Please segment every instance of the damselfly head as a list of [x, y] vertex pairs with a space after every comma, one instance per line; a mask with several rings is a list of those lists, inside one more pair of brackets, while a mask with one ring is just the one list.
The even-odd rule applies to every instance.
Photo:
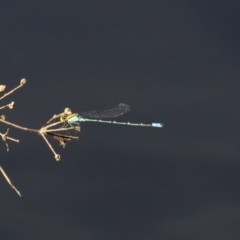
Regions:
[[72, 112], [70, 108], [65, 108], [64, 110], [64, 114], [60, 117], [60, 121], [63, 122], [65, 122], [67, 120], [68, 116], [72, 115]]
[[63, 114], [60, 118], [61, 123], [62, 122], [65, 122], [67, 120], [68, 114]]
[[64, 113], [68, 115], [72, 114], [72, 112], [70, 108], [65, 108], [64, 111]]
[[74, 114], [64, 114], [60, 117], [60, 121], [63, 122], [67, 121], [72, 118], [78, 115], [77, 113], [72, 113]]

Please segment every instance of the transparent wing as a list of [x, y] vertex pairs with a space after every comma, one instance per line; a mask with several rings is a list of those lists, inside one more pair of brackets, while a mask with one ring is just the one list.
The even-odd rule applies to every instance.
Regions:
[[119, 104], [107, 107], [97, 110], [90, 111], [81, 113], [79, 115], [84, 118], [112, 118], [117, 117], [126, 113], [129, 111], [130, 111], [130, 107], [126, 104], [122, 103], [119, 103]]

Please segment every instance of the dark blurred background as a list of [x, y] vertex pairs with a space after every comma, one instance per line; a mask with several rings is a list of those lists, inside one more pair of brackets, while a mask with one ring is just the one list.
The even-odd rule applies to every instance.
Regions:
[[[9, 142], [10, 153], [1, 142], [1, 164], [24, 196], [20, 199], [1, 176], [0, 181], [0, 231], [1, 239], [13, 240], [17, 239], [86, 240], [233, 240], [240, 240], [240, 179], [239, 116], [240, 38], [240, 1], [226, 0], [179, 1], [175, 0], [119, 0], [41, 1], [2, 1], [0, 5], [0, 84], [6, 84], [8, 91], [17, 85], [22, 77], [28, 79], [25, 86], [4, 100], [1, 105], [14, 100], [17, 104], [15, 110], [2, 110], [9, 121], [31, 128], [40, 128], [50, 117], [68, 107], [77, 112], [92, 110], [122, 102], [131, 105], [131, 112], [119, 118], [118, 121], [147, 122], [161, 122], [165, 124], [164, 129], [134, 127], [95, 123], [83, 123], [78, 141], [69, 143], [63, 150], [57, 142], [52, 141], [53, 147], [61, 156], [61, 162], [56, 162], [53, 155], [41, 137], [34, 134], [10, 128], [10, 136], [20, 139], [20, 143]], [[1, 124], [0, 131], [5, 132], [8, 126]]]

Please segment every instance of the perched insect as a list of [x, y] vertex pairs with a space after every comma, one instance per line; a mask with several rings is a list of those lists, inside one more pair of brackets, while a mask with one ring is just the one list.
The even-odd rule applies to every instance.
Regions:
[[79, 125], [80, 122], [97, 122], [114, 124], [118, 124], [136, 126], [158, 127], [160, 128], [164, 126], [160, 123], [152, 123], [148, 124], [140, 123], [120, 122], [115, 121], [103, 120], [100, 118], [112, 118], [120, 116], [130, 111], [130, 107], [127, 104], [121, 103], [120, 104], [96, 110], [80, 113], [81, 114], [75, 113], [71, 113], [71, 112], [64, 114], [60, 117], [60, 121], [63, 122], [67, 123], [71, 126], [75, 125]]

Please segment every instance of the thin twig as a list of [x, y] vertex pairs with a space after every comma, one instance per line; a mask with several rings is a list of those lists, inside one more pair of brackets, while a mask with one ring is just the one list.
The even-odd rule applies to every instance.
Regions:
[[51, 145], [47, 139], [44, 135], [45, 134], [40, 133], [42, 134], [40, 134], [46, 142], [49, 147], [54, 154], [54, 156], [57, 162], [58, 161], [60, 160], [60, 155], [56, 153]]
[[10, 179], [7, 175], [5, 171], [3, 170], [2, 166], [0, 166], [0, 170], [3, 175], [11, 187], [15, 190], [17, 194], [21, 197], [21, 194], [13, 184]]
[[46, 134], [54, 136], [59, 137], [66, 139], [72, 140], [76, 139], [77, 141], [79, 138], [80, 137], [65, 135], [63, 135], [50, 132], [47, 132]]
[[13, 127], [26, 131], [35, 132], [39, 132], [39, 130], [35, 129], [28, 128], [17, 125], [2, 119], [0, 119], [0, 122], [4, 123]]
[[9, 105], [6, 105], [1, 107], [0, 106], [0, 110], [5, 108]]
[[20, 85], [13, 89], [7, 93], [5, 93], [1, 98], [0, 96], [0, 100], [1, 100], [7, 96], [11, 94], [15, 91], [23, 86], [26, 82], [25, 78], [24, 80], [23, 78], [20, 82]]
[[64, 114], [65, 113], [62, 113], [58, 114], [53, 115], [53, 117], [44, 124], [44, 126], [48, 124], [54, 120], [54, 119], [58, 118]]
[[69, 130], [73, 130], [76, 128], [72, 127], [68, 127], [70, 128], [62, 128], [54, 129], [50, 129], [45, 131], [46, 133], [51, 132], [65, 131]]
[[16, 139], [6, 136], [6, 134], [4, 134], [0, 133], [0, 135], [3, 139], [5, 137], [6, 139], [16, 142], [20, 143], [19, 142], [19, 141], [20, 140]]
[[51, 145], [47, 139], [44, 135], [48, 133], [51, 133], [61, 131], [66, 131], [76, 129], [73, 127], [65, 128], [51, 129], [47, 129], [50, 127], [55, 126], [63, 122], [57, 122], [46, 126], [41, 128], [40, 130], [28, 128], [20, 126], [16, 124], [14, 124], [5, 120], [0, 118], [0, 122], [4, 123], [11, 126], [22, 130], [27, 131], [38, 133], [42, 136], [54, 154], [56, 160], [59, 161], [60, 159], [60, 155], [56, 153]]
[[54, 123], [53, 123], [44, 127], [46, 129], [47, 129], [60, 124], [63, 124], [63, 122], [59, 121]]
[[13, 109], [14, 107], [14, 102], [12, 100], [12, 102], [4, 106], [0, 107], [0, 110], [5, 108], [8, 107], [9, 109]]
[[[56, 133], [56, 132], [63, 131], [73, 130], [80, 131], [80, 127], [72, 127], [74, 126], [69, 127], [65, 127], [61, 126], [60, 128], [52, 129], [54, 127], [58, 125], [63, 123], [62, 121], [52, 122], [57, 118], [58, 118], [64, 115], [63, 114], [67, 116], [71, 114], [73, 114], [72, 113], [71, 109], [67, 108], [66, 107], [63, 113], [53, 115], [53, 117], [49, 120], [47, 122], [44, 126], [39, 129], [33, 129], [21, 126], [5, 120], [5, 116], [0, 116], [0, 122], [21, 130], [32, 132], [34, 132], [40, 134], [50, 149], [53, 153], [56, 160], [59, 161], [60, 159], [60, 155], [56, 153], [54, 149], [50, 143], [45, 135], [47, 135], [45, 134], [51, 135], [62, 144], [64, 148], [66, 144], [66, 141], [75, 140], [79, 138], [74, 136], [69, 136]], [[21, 196], [20, 192], [18, 191], [9, 178], [1, 166], [0, 165], [0, 170], [3, 175], [11, 187], [16, 191], [19, 196]], [[20, 85], [16, 87], [7, 93], [4, 94], [0, 99], [1, 100], [23, 86], [26, 82], [26, 79], [21, 79], [20, 84]], [[12, 138], [7, 136], [8, 132], [8, 131], [4, 134], [0, 133], [0, 135], [5, 143], [7, 147], [7, 150], [9, 150], [8, 144], [6, 140], [10, 140], [12, 141], [19, 142], [19, 140]], [[11, 110], [14, 106], [14, 102], [11, 102], [11, 103], [4, 106], [0, 107], [0, 110], [9, 107]], [[6, 86], [1, 84], [0, 89], [1, 93], [2, 92], [4, 91]]]
[[8, 139], [12, 141], [19, 142], [19, 140], [12, 138], [7, 136], [9, 131], [9, 130], [8, 128], [5, 134], [0, 133], [0, 135], [2, 138], [2, 139], [5, 143], [7, 150], [8, 152], [9, 150], [9, 146], [6, 140]]
[[12, 137], [7, 137], [7, 139], [15, 142], [19, 143], [19, 140], [18, 139], [10, 138]]
[[[56, 153], [51, 145], [45, 136], [45, 134], [48, 134], [56, 132], [63, 131], [74, 130], [74, 129], [79, 131], [79, 130], [73, 127], [67, 127], [69, 128], [63, 127], [55, 129], [48, 129], [54, 126], [58, 125], [62, 123], [61, 121], [53, 123], [49, 125], [43, 127], [38, 130], [20, 126], [20, 125], [15, 124], [5, 120], [4, 115], [1, 119], [0, 117], [0, 122], [4, 123], [13, 127], [26, 131], [34, 132], [40, 134], [43, 138], [51, 150], [54, 154], [56, 160], [59, 161], [60, 159], [60, 155]], [[11, 138], [6, 137], [10, 140], [15, 141], [17, 142], [18, 140]], [[67, 113], [71, 111], [70, 109], [66, 108], [64, 112], [68, 112]], [[54, 115], [54, 118], [59, 117], [60, 114], [56, 115]], [[79, 139], [76, 137], [69, 137], [73, 139]], [[62, 137], [68, 139], [70, 138], [68, 137]], [[5, 140], [5, 144], [7, 144], [6, 141]], [[7, 145], [7, 149], [8, 149], [8, 145]]]

